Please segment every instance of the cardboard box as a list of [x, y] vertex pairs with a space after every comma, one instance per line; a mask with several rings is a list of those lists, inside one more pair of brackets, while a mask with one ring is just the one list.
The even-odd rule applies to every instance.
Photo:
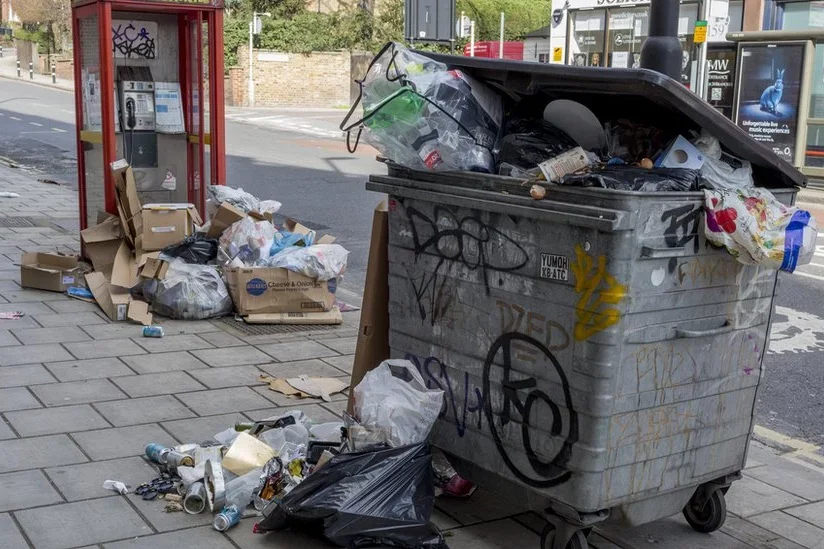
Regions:
[[337, 307], [333, 307], [330, 311], [318, 312], [308, 312], [253, 314], [243, 317], [244, 322], [248, 324], [278, 324], [301, 325], [337, 325], [341, 324], [343, 320], [341, 312]]
[[227, 202], [223, 202], [213, 217], [208, 233], [207, 231], [207, 237], [212, 238], [219, 238], [226, 229], [236, 222], [242, 220], [247, 214], [242, 210], [234, 206]]
[[114, 260], [124, 236], [121, 230], [119, 218], [114, 216], [110, 216], [98, 224], [81, 231], [81, 237], [84, 247], [85, 256], [90, 260], [95, 270], [103, 273], [107, 278], [111, 277]]
[[143, 278], [160, 280], [164, 279], [168, 270], [169, 266], [168, 262], [159, 258], [159, 252], [153, 252], [151, 253], [143, 254], [138, 263], [138, 275]]
[[152, 325], [152, 315], [148, 311], [148, 304], [142, 301], [132, 299], [128, 289], [111, 284], [101, 272], [93, 272], [86, 274], [86, 282], [96, 301], [107, 316], [113, 321], [120, 321], [131, 320], [144, 325]]
[[155, 251], [180, 242], [194, 232], [194, 224], [201, 222], [194, 205], [190, 204], [146, 204], [142, 210], [142, 241], [141, 250], [146, 251]]
[[281, 268], [253, 267], [237, 267], [224, 270], [236, 312], [242, 316], [266, 313], [297, 313], [330, 311], [334, 305], [334, 296], [336, 281], [321, 281]]
[[[376, 208], [374, 213], [369, 254], [361, 313], [361, 318], [350, 384], [353, 389], [363, 378], [367, 372], [377, 367], [381, 362], [390, 358], [389, 335], [388, 237], [388, 203], [384, 199]], [[350, 393], [347, 409], [352, 414], [354, 403], [354, 389]]]
[[64, 293], [68, 287], [74, 285], [80, 281], [81, 275], [77, 257], [43, 253], [23, 253], [21, 260], [21, 287], [26, 288], [33, 288]]

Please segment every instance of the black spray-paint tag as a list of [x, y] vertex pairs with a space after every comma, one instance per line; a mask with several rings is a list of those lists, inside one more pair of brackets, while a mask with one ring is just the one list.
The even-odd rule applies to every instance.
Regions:
[[539, 277], [550, 280], [565, 281], [569, 281], [569, 260], [566, 256], [541, 253], [541, 263]]

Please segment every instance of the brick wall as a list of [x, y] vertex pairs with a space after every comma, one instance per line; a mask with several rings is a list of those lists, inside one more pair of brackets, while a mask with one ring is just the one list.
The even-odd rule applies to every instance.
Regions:
[[[362, 71], [362, 58], [364, 54], [346, 51], [332, 52], [315, 52], [308, 54], [290, 54], [265, 50], [254, 50], [255, 105], [274, 107], [335, 107], [349, 105], [353, 98], [352, 91], [353, 68]], [[238, 50], [239, 67], [230, 69], [228, 86], [233, 88], [226, 93], [227, 99], [231, 97], [235, 106], [248, 106], [248, 48], [242, 45]]]

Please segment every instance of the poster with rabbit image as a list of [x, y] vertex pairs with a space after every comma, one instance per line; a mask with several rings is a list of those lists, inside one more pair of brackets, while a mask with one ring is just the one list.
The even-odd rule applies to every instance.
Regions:
[[736, 123], [754, 139], [770, 147], [777, 155], [791, 163], [794, 159], [805, 50], [804, 43], [783, 43], [772, 44], [762, 43], [758, 44], [741, 44], [738, 54], [738, 74], [736, 111]]

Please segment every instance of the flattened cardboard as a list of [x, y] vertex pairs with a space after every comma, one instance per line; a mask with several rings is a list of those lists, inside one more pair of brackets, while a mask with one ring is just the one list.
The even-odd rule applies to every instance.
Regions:
[[65, 292], [67, 288], [78, 282], [81, 275], [77, 256], [68, 256], [44, 253], [23, 253], [21, 260], [21, 286], [25, 288], [31, 288], [59, 292]]
[[[374, 213], [369, 254], [359, 330], [350, 384], [354, 389], [367, 372], [378, 366], [381, 362], [390, 358], [389, 337], [389, 325], [388, 246], [388, 202], [384, 199], [376, 208]], [[347, 410], [352, 414], [354, 403], [354, 391], [350, 391]]]
[[98, 272], [86, 273], [86, 282], [96, 301], [101, 308], [112, 321], [122, 321], [127, 319], [128, 306], [131, 299], [128, 290], [112, 286], [102, 273]]
[[132, 251], [125, 242], [121, 242], [120, 246], [115, 257], [112, 269], [110, 282], [112, 286], [128, 289], [133, 288], [139, 281], [137, 274], [137, 265]]
[[341, 324], [343, 320], [341, 312], [337, 307], [333, 307], [330, 311], [318, 312], [275, 313], [261, 314], [253, 314], [243, 317], [244, 321], [249, 324], [271, 324], [280, 325], [284, 324], [295, 325], [337, 325]]
[[242, 316], [265, 313], [291, 313], [322, 312], [331, 310], [334, 305], [334, 292], [336, 288], [336, 281], [321, 281], [281, 268], [253, 267], [237, 267], [224, 270], [236, 312]]
[[109, 216], [99, 224], [81, 231], [81, 237], [84, 247], [85, 256], [90, 260], [95, 270], [103, 273], [107, 278], [111, 277], [114, 260], [124, 235], [121, 230], [119, 218], [115, 216]]
[[143, 207], [142, 214], [142, 251], [156, 251], [180, 242], [194, 232], [195, 219], [199, 219], [193, 204], [148, 204]]
[[137, 300], [133, 300], [128, 304], [127, 315], [128, 319], [148, 327], [152, 324], [153, 316], [149, 311], [149, 304], [143, 301]]
[[138, 263], [138, 275], [143, 278], [154, 279], [160, 280], [164, 279], [168, 270], [169, 266], [168, 262], [159, 258], [159, 252], [151, 252], [142, 255]]
[[207, 237], [212, 238], [219, 238], [226, 229], [236, 222], [241, 220], [246, 216], [246, 212], [238, 208], [227, 202], [223, 202], [213, 217], [208, 233], [207, 231]]
[[126, 238], [130, 245], [135, 246], [138, 238], [142, 233], [142, 221], [141, 214], [142, 206], [138, 195], [133, 171], [126, 161], [122, 159], [110, 164], [115, 184], [117, 209]]
[[[293, 233], [306, 235], [313, 231], [293, 219], [289, 218], [284, 222], [284, 228]], [[324, 235], [316, 240], [313, 244], [331, 244], [336, 241], [336, 237], [329, 235]]]

